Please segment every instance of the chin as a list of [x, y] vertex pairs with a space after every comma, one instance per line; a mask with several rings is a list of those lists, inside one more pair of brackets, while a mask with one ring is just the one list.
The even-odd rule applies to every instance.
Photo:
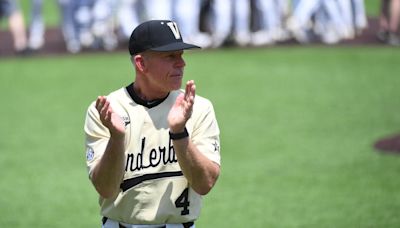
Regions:
[[177, 90], [181, 89], [182, 84], [182, 80], [178, 80], [180, 81], [173, 82], [171, 86], [173, 90]]
[[173, 86], [172, 90], [177, 90], [181, 89], [181, 84], [175, 86]]

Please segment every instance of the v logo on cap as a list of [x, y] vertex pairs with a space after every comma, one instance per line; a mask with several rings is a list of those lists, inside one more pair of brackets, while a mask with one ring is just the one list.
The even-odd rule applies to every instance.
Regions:
[[169, 20], [150, 20], [143, 23], [136, 27], [132, 33], [129, 42], [129, 54], [134, 55], [147, 50], [158, 51], [174, 51], [195, 48], [201, 48], [197, 46], [183, 42], [183, 40], [176, 22]]
[[170, 28], [176, 39], [180, 39], [181, 38], [179, 30], [177, 24], [174, 22], [168, 22], [167, 24], [169, 28]]

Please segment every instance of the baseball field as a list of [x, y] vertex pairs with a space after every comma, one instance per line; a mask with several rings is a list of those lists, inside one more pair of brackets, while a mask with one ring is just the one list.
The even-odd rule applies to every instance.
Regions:
[[[196, 227], [362, 227], [400, 227], [400, 156], [395, 154], [381, 153], [373, 147], [376, 141], [400, 132], [400, 76], [400, 50], [383, 46], [367, 47], [286, 46], [270, 48], [248, 49], [231, 48], [209, 51], [190, 51], [186, 53], [187, 64], [185, 78], [196, 80], [198, 93], [213, 101], [221, 130], [222, 172], [219, 181], [211, 193], [205, 197], [203, 211]], [[0, 169], [0, 227], [100, 227], [96, 192], [88, 180], [85, 164], [83, 125], [86, 108], [96, 97], [132, 82], [134, 75], [126, 52], [56, 56], [41, 56], [33, 58], [4, 58], [0, 60], [0, 102], [1, 106]]]
[[[356, 227], [392, 228], [400, 227], [400, 154], [379, 152], [374, 146], [379, 140], [400, 134], [400, 76], [400, 49], [379, 45], [298, 46], [284, 45], [275, 47], [251, 49], [228, 48], [217, 50], [189, 51], [185, 54], [187, 65], [184, 78], [196, 80], [198, 94], [209, 98], [213, 103], [221, 130], [222, 173], [216, 187], [205, 197], [202, 213], [195, 225], [199, 228], [230, 227], [235, 228], [283, 227], [287, 228]], [[0, 60], [0, 227], [36, 227], [44, 228], [101, 227], [96, 193], [88, 179], [85, 164], [83, 125], [87, 106], [99, 95], [105, 94], [131, 82], [135, 78], [126, 52], [109, 53], [86, 53], [78, 55], [41, 55], [27, 58], [5, 57]], [[45, 2], [46, 25], [55, 26], [58, 22], [57, 8], [54, 2]], [[378, 1], [366, 2], [368, 15], [377, 15]], [[22, 1], [24, 12], [28, 12], [29, 1]]]

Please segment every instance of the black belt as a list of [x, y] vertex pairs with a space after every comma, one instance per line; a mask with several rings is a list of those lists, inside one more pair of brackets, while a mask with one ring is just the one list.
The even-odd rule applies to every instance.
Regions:
[[[185, 228], [189, 228], [194, 225], [194, 222], [185, 222], [187, 223], [182, 223], [183, 227]], [[102, 219], [102, 223], [103, 225], [107, 222], [108, 218], [107, 217], [103, 217]], [[126, 228], [126, 227], [119, 223], [119, 228]], [[164, 228], [167, 226], [164, 226], [160, 228]]]

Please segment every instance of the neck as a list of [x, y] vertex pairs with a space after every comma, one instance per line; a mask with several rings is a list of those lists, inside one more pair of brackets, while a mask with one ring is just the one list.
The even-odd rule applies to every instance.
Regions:
[[136, 82], [135, 82], [126, 87], [126, 89], [129, 95], [134, 102], [147, 108], [152, 108], [157, 106], [163, 102], [168, 96], [168, 95], [161, 99], [157, 99], [147, 100], [144, 99], [138, 95], [134, 88], [135, 88], [134, 86]]
[[158, 91], [154, 89], [149, 86], [146, 86], [145, 83], [142, 83], [139, 81], [137, 79], [133, 85], [133, 88], [136, 94], [142, 99], [146, 101], [161, 99], [165, 98], [168, 94], [168, 92]]

